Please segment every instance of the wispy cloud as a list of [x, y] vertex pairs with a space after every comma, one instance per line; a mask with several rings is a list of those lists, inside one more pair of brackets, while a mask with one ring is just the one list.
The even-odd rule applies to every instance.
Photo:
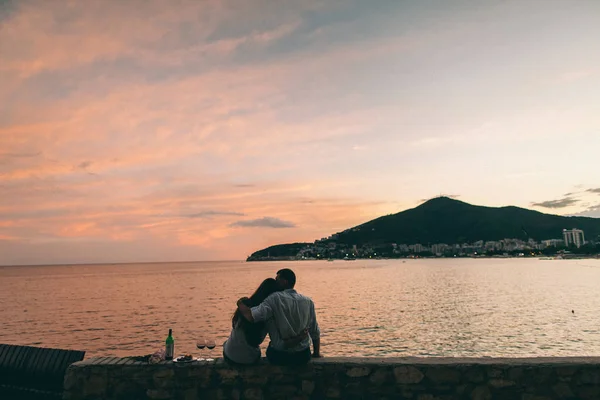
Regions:
[[532, 202], [531, 205], [535, 207], [549, 208], [556, 209], [561, 208], [565, 208], [576, 204], [581, 200], [570, 198], [571, 197], [566, 197], [562, 199], [544, 201], [540, 202]]
[[597, 203], [597, 204], [589, 206], [584, 210], [575, 214], [572, 215], [576, 216], [580, 216], [591, 217], [600, 218], [600, 203]]
[[600, 194], [600, 188], [589, 188], [591, 189], [587, 189], [586, 192], [598, 194]]
[[245, 214], [239, 212], [223, 211], [207, 210], [209, 211], [204, 211], [196, 213], [184, 215], [184, 217], [189, 218], [210, 218], [216, 216], [244, 216]]
[[81, 169], [86, 169], [92, 165], [92, 162], [90, 161], [83, 161], [76, 166]]
[[287, 221], [282, 220], [278, 218], [272, 217], [257, 218], [259, 219], [237, 221], [231, 224], [232, 227], [255, 227], [278, 228], [292, 228], [297, 226], [294, 223]]
[[41, 152], [31, 152], [29, 153], [26, 152], [22, 153], [0, 153], [0, 159], [5, 158], [32, 158], [37, 157], [41, 155]]

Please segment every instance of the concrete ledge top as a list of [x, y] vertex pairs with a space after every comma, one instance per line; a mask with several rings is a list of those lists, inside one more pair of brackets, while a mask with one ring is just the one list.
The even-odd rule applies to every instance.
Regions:
[[[508, 366], [527, 365], [600, 365], [600, 357], [541, 357], [519, 358], [501, 358], [483, 357], [479, 358], [449, 357], [325, 357], [311, 360], [310, 364], [317, 366], [337, 365], [352, 366], [387, 366], [418, 365], [428, 366], [451, 365], [504, 365]], [[107, 357], [94, 357], [72, 364], [73, 367], [85, 367], [94, 365], [111, 366], [131, 366], [152, 365], [163, 366], [167, 365], [188, 366], [213, 366], [219, 368], [246, 368], [258, 366], [270, 365], [264, 357], [259, 364], [244, 366], [232, 366], [220, 358], [210, 362], [203, 361], [180, 364], [176, 364], [171, 361], [163, 361], [157, 364], [151, 364], [131, 358]]]

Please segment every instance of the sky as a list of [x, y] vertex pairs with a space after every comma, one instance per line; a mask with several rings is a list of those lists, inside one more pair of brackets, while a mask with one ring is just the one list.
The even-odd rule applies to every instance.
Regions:
[[453, 0], [308, 0], [304, 1], [228, 0], [85, 0], [0, 0], [0, 265], [243, 259], [256, 250], [278, 243], [312, 241], [377, 217], [417, 206], [425, 199], [445, 194], [473, 204], [492, 206], [515, 205], [553, 214], [600, 216], [600, 50], [600, 0]]

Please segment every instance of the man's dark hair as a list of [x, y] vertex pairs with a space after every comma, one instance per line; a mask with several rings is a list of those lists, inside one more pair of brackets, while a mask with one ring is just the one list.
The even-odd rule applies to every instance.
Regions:
[[278, 275], [283, 279], [285, 279], [288, 283], [290, 288], [294, 288], [296, 281], [296, 276], [294, 272], [290, 269], [285, 268], [287, 269], [282, 269], [277, 272], [277, 276]]

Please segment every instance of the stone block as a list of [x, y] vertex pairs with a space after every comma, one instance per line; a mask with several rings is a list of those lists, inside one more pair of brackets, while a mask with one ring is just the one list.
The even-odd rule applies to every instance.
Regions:
[[71, 391], [64, 391], [63, 393], [62, 400], [76, 400], [80, 398], [82, 397], [80, 396], [75, 393]]
[[243, 390], [245, 390], [241, 387], [235, 387], [233, 388], [227, 388], [226, 390], [227, 400], [239, 400], [243, 398]]
[[268, 387], [269, 397], [275, 397], [288, 398], [294, 395], [299, 394], [299, 388], [294, 385], [272, 385]]
[[212, 372], [212, 370], [207, 368], [193, 368], [188, 371], [188, 372], [186, 376], [186, 379], [197, 380], [203, 380], [210, 379]]
[[220, 369], [217, 371], [217, 375], [219, 376], [221, 384], [226, 385], [232, 385], [236, 383], [238, 379], [239, 375], [239, 374], [238, 370], [230, 369]]
[[575, 397], [569, 385], [563, 382], [559, 382], [552, 387], [552, 389], [557, 396], [562, 399], [567, 398], [571, 398]]
[[302, 392], [308, 395], [311, 395], [313, 392], [315, 388], [315, 384], [313, 381], [303, 380], [302, 383]]
[[146, 391], [152, 385], [143, 385], [138, 382], [131, 381], [124, 376], [121, 380], [117, 381], [110, 382], [108, 386], [107, 393], [107, 398], [128, 399], [137, 399], [144, 398]]
[[492, 399], [497, 400], [510, 400], [519, 399], [523, 392], [520, 388], [515, 386], [511, 387], [497, 389], [491, 389]]
[[402, 366], [394, 368], [394, 375], [397, 383], [402, 384], [413, 384], [418, 383], [422, 381], [424, 377], [423, 373], [418, 369], [414, 367], [410, 366]]
[[[270, 365], [254, 365], [239, 369], [238, 372], [239, 376], [245, 381], [248, 378], [260, 376], [267, 376], [273, 374], [273, 370], [272, 370]], [[279, 367], [277, 371], [280, 371]]]
[[465, 394], [470, 393], [474, 388], [475, 387], [471, 384], [460, 384], [462, 385], [457, 385], [455, 388], [455, 392], [458, 396], [462, 398]]
[[504, 375], [504, 370], [501, 369], [496, 367], [490, 367], [492, 368], [488, 368], [487, 373], [488, 378], [502, 378]]
[[581, 370], [577, 376], [577, 382], [583, 384], [587, 384], [600, 385], [600, 369], [594, 368], [586, 368]]
[[314, 364], [310, 363], [308, 363], [308, 364], [300, 366], [293, 367], [289, 370], [286, 372], [302, 378], [305, 379], [308, 377], [313, 377], [315, 373], [315, 368]]
[[200, 393], [199, 398], [203, 400], [205, 399], [216, 400], [228, 400], [231, 398], [229, 397], [227, 391], [221, 388], [217, 388], [219, 389], [209, 389]]
[[271, 374], [275, 375], [282, 374], [286, 373], [285, 367], [281, 366], [273, 365], [270, 364], [266, 367], [268, 367], [268, 373]]
[[402, 387], [400, 391], [400, 398], [405, 399], [411, 399], [415, 398], [415, 391], [410, 388], [406, 387]]
[[153, 380], [154, 386], [158, 389], [167, 389], [171, 388], [175, 386], [175, 382], [174, 378], [175, 374], [173, 369], [163, 369], [156, 371], [153, 375]]
[[257, 387], [251, 387], [253, 388], [249, 388], [245, 389], [243, 395], [244, 395], [244, 399], [249, 400], [261, 400], [264, 398], [263, 393], [261, 388]]
[[328, 398], [332, 398], [336, 399], [341, 397], [341, 393], [339, 387], [337, 386], [329, 386], [326, 391], [326, 397]]
[[518, 381], [519, 381], [523, 378], [524, 374], [524, 372], [523, 368], [519, 367], [511, 367], [507, 372], [507, 376], [509, 380]]
[[197, 389], [195, 388], [191, 388], [184, 391], [183, 392], [183, 399], [186, 400], [195, 400], [199, 398]]
[[297, 373], [296, 376], [301, 379], [314, 379], [318, 372], [315, 369], [311, 368], [309, 369], [304, 369]]
[[69, 391], [77, 387], [81, 387], [84, 381], [82, 376], [78, 375], [75, 371], [71, 371], [69, 370], [66, 375], [65, 377], [63, 386], [64, 390]]
[[512, 381], [503, 379], [490, 379], [488, 383], [488, 384], [494, 388], [502, 388], [514, 386], [516, 385], [516, 383]]
[[474, 383], [480, 383], [484, 381], [485, 379], [485, 374], [483, 369], [479, 367], [472, 367], [474, 368], [470, 368], [464, 373], [464, 377], [467, 382]]
[[550, 398], [550, 397], [532, 394], [523, 394], [521, 398], [521, 400], [554, 400]]
[[370, 368], [364, 367], [353, 367], [346, 372], [346, 376], [354, 378], [359, 377], [364, 377], [369, 375], [371, 371], [370, 372]]
[[269, 377], [269, 381], [273, 384], [292, 384], [297, 382], [298, 378], [297, 376], [292, 374], [287, 373], [285, 374], [278, 374], [272, 375]]
[[268, 383], [269, 377], [268, 375], [265, 375], [261, 376], [253, 376], [247, 377], [242, 379], [243, 384], [252, 385], [265, 385]]
[[571, 376], [575, 374], [578, 370], [580, 368], [573, 366], [561, 366], [556, 368], [556, 372], [558, 376]]
[[370, 388], [369, 393], [369, 395], [379, 396], [386, 397], [395, 398], [397, 397], [397, 393], [398, 391], [396, 386], [391, 384], [389, 385], [384, 385]]
[[477, 386], [471, 393], [471, 399], [474, 400], [491, 400], [492, 396], [489, 388], [486, 386], [480, 385], [482, 386]]
[[82, 390], [84, 398], [101, 398], [105, 397], [107, 389], [107, 383], [108, 385], [106, 374], [91, 374], [84, 383]]
[[583, 400], [596, 400], [600, 399], [600, 386], [594, 385], [596, 386], [583, 386], [576, 389], [577, 393], [577, 398]]
[[363, 387], [361, 383], [359, 382], [353, 381], [355, 382], [350, 382], [345, 385], [344, 388], [344, 393], [351, 394], [355, 394], [364, 392], [363, 391]]
[[461, 376], [460, 372], [458, 370], [444, 367], [445, 368], [431, 368], [427, 369], [426, 374], [427, 378], [431, 380], [434, 384], [455, 383], [460, 382]]
[[327, 365], [322, 365], [318, 366], [318, 369], [315, 365], [315, 370], [320, 372], [320, 374], [330, 376], [340, 374], [344, 374], [347, 368], [345, 365], [325, 364]]
[[551, 385], [557, 381], [554, 369], [550, 366], [542, 366], [535, 368], [529, 368], [525, 370], [525, 374], [524, 378], [528, 385], [530, 384], [543, 385]]
[[143, 381], [153, 380], [152, 379], [154, 371], [151, 370], [143, 367], [138, 367], [140, 368], [132, 368], [128, 370], [126, 370], [127, 377], [131, 377], [136, 380]]
[[163, 389], [148, 389], [146, 393], [147, 397], [152, 400], [163, 400], [172, 399], [173, 395], [168, 391]]
[[558, 376], [557, 379], [560, 382], [564, 382], [568, 384], [569, 384], [573, 381], [573, 377], [571, 376]]
[[154, 372], [153, 377], [154, 379], [171, 378], [175, 375], [175, 373], [173, 369], [161, 369]]
[[389, 373], [391, 372], [386, 369], [381, 368], [374, 371], [371, 375], [369, 379], [369, 380], [372, 384], [376, 386], [380, 386], [384, 384], [389, 378], [391, 374]]

